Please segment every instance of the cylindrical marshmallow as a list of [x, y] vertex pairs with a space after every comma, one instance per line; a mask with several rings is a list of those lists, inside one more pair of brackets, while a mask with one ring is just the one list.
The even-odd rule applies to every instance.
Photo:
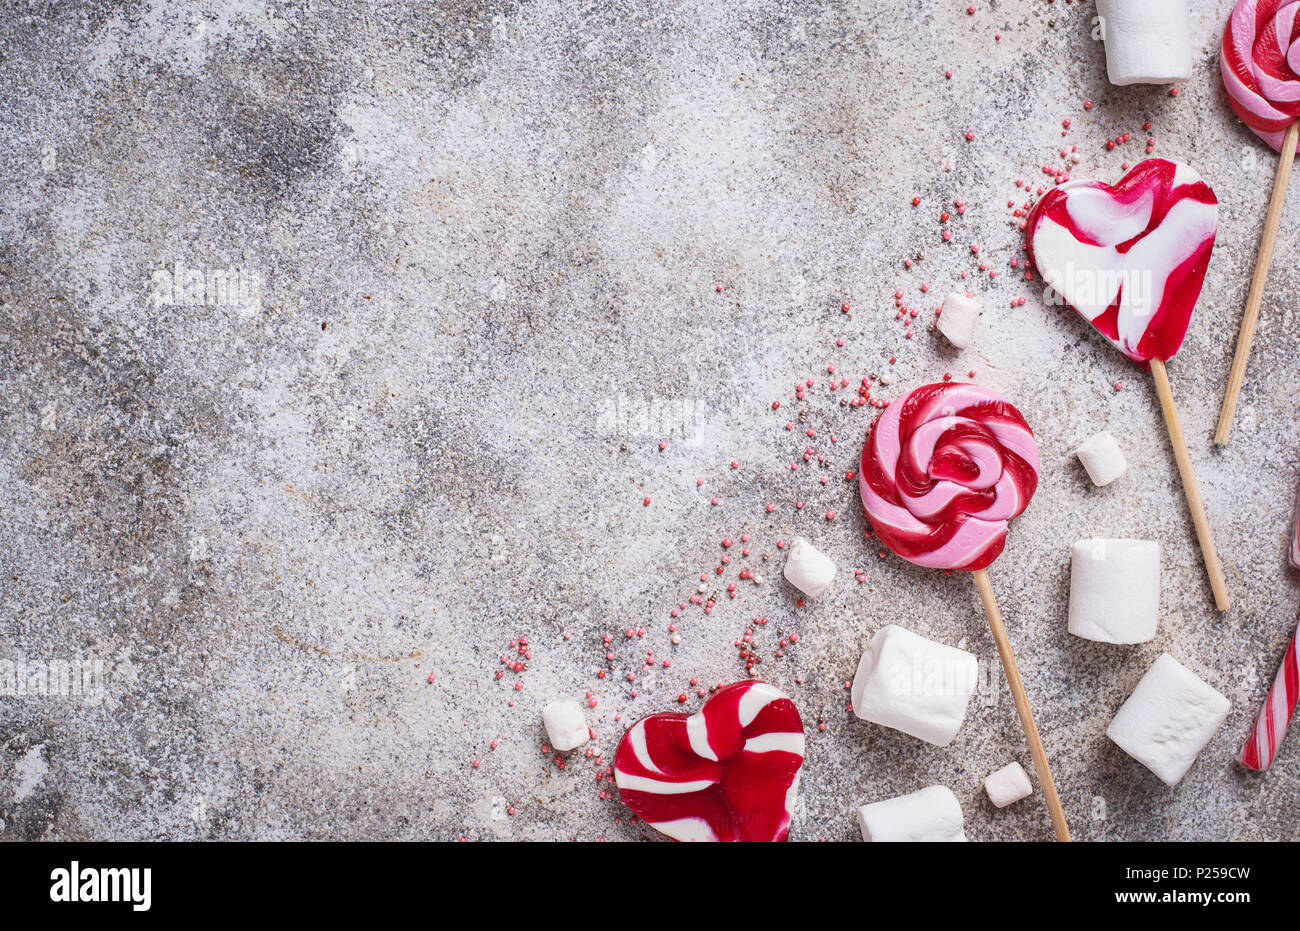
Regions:
[[985, 777], [984, 785], [991, 802], [999, 809], [1032, 795], [1033, 789], [1028, 774], [1019, 763], [1014, 761]]
[[959, 802], [951, 790], [943, 786], [934, 785], [906, 795], [862, 806], [858, 810], [858, 821], [865, 842], [965, 842], [963, 818]]
[[1097, 9], [1104, 38], [1108, 76], [1111, 83], [1120, 86], [1142, 83], [1163, 84], [1188, 80], [1192, 77], [1193, 59], [1189, 16], [1185, 0], [1097, 0]]
[[1073, 544], [1068, 627], [1070, 633], [1085, 639], [1112, 644], [1133, 644], [1147, 642], [1155, 637], [1159, 612], [1160, 590], [1160, 547], [1155, 541], [1119, 539], [1087, 539]]
[[973, 340], [976, 323], [982, 311], [980, 303], [958, 292], [951, 292], [945, 298], [935, 327], [957, 348], [966, 349]]
[[1127, 467], [1125, 458], [1114, 437], [1106, 431], [1092, 437], [1082, 444], [1075, 452], [1095, 486], [1106, 486], [1123, 475]]
[[544, 725], [551, 745], [557, 751], [568, 751], [576, 748], [587, 742], [589, 734], [584, 715], [578, 701], [554, 701], [543, 708], [542, 716]]
[[831, 559], [803, 538], [796, 538], [791, 544], [784, 570], [785, 577], [790, 583], [810, 597], [817, 597], [824, 593], [832, 584], [836, 571], [835, 565]]
[[861, 719], [896, 729], [939, 746], [948, 744], [960, 728], [968, 702], [977, 682], [977, 663], [974, 654], [927, 639], [895, 625], [888, 625], [875, 634], [861, 660], [852, 684], [851, 697], [854, 713]]
[[1170, 786], [1178, 783], [1227, 716], [1231, 706], [1229, 700], [1165, 652], [1160, 655], [1119, 710], [1105, 732], [1108, 737]]

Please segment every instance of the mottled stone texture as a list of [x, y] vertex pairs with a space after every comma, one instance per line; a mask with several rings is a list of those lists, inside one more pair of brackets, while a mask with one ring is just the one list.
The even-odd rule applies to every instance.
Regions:
[[[883, 398], [952, 370], [1015, 398], [1040, 435], [1042, 488], [992, 571], [1074, 831], [1082, 839], [1298, 839], [1300, 737], [1262, 779], [1232, 762], [1281, 655], [1300, 588], [1284, 557], [1300, 458], [1294, 390], [1300, 196], [1289, 203], [1234, 444], [1216, 454], [1210, 439], [1272, 176], [1273, 156], [1229, 113], [1216, 73], [1217, 37], [1231, 0], [1192, 2], [1197, 74], [1175, 99], [1163, 87], [1110, 88], [1089, 2], [961, 0], [357, 3], [14, 1], [0, 13], [0, 655], [37, 682], [0, 698], [0, 838], [645, 839], [581, 753], [562, 770], [542, 748], [541, 706], [594, 692], [590, 720], [607, 761], [624, 724], [651, 710], [698, 707], [690, 676], [710, 685], [745, 675], [734, 644], [757, 614], [762, 675], [795, 698], [811, 731], [794, 839], [855, 839], [854, 806], [942, 782], [958, 794], [974, 841], [1049, 837], [1040, 795], [997, 812], [980, 781], [1011, 758], [1030, 763], [971, 581], [878, 558], [848, 481], [872, 410], [843, 407], [827, 376], [893, 372]], [[1222, 232], [1189, 340], [1170, 370], [1237, 606], [1215, 614], [1149, 380], [1009, 265], [1021, 238], [1005, 202], [1077, 144], [1075, 175], [1113, 179], [1143, 152], [1148, 119], [1160, 154], [1192, 162], [1222, 199]], [[890, 622], [977, 653], [986, 674], [957, 740], [941, 749], [852, 718], [844, 688], [871, 633]], [[1233, 713], [1182, 784], [1171, 791], [1103, 737], [1110, 717], [1162, 649], [1231, 698]], [[1157, 640], [1135, 648], [1086, 643], [1065, 632], [1070, 543], [1089, 535], [1157, 538], [1165, 549], [1163, 610]], [[781, 575], [776, 539], [807, 535], [841, 567], [832, 593], [801, 608]], [[988, 308], [973, 348], [957, 355], [927, 325], [960, 274]], [[1132, 471], [1107, 489], [1093, 489], [1070, 450], [1102, 428], [1119, 436]], [[672, 645], [668, 617], [705, 575], [716, 610], [687, 605]], [[495, 677], [518, 634], [530, 636], [530, 668]], [[895, 317], [894, 290], [920, 311], [913, 340]], [[778, 658], [778, 627], [801, 638]], [[737, 540], [719, 577], [722, 536]], [[831, 464], [801, 461], [809, 444]]]

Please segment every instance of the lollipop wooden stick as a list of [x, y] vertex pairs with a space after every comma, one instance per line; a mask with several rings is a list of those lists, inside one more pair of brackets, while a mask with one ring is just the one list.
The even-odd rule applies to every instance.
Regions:
[[1024, 688], [997, 601], [986, 569], [980, 569], [972, 573], [979, 593], [1025, 735], [1051, 821], [1058, 841], [1067, 842], [1071, 839], [1065, 816]]
[[1272, 193], [1258, 250], [1254, 274], [1248, 293], [1239, 337], [1229, 377], [1227, 392], [1215, 435], [1215, 445], [1222, 446], [1227, 444], [1232, 428], [1249, 358], [1265, 287], [1269, 276], [1275, 243], [1297, 146], [1300, 141], [1300, 121], [1290, 124], [1283, 141]]
[[1166, 367], [1162, 360], [1154, 358], [1149, 362], [1170, 438], [1188, 505], [1201, 549], [1217, 608], [1225, 612], [1230, 606], [1224, 575], [1202, 499], [1171, 390]]

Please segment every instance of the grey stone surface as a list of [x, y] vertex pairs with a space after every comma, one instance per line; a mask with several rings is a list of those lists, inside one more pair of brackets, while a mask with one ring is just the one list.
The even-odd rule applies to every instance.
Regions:
[[[857, 382], [898, 355], [887, 397], [952, 370], [1015, 398], [1040, 436], [1042, 487], [992, 572], [1073, 828], [1079, 839], [1298, 839], [1300, 738], [1262, 779], [1232, 762], [1281, 655], [1300, 590], [1284, 558], [1300, 459], [1295, 401], [1298, 197], [1288, 207], [1235, 442], [1217, 454], [1210, 441], [1272, 176], [1273, 156], [1229, 113], [1216, 73], [1217, 38], [1231, 2], [1192, 2], [1198, 71], [1176, 99], [1159, 87], [1109, 87], [1089, 3], [950, 1], [444, 2], [425, 4], [13, 2], [0, 16], [0, 657], [55, 683], [0, 697], [0, 838], [647, 839], [580, 753], [561, 770], [543, 750], [540, 707], [557, 697], [598, 697], [590, 718], [607, 762], [622, 727], [644, 712], [699, 707], [689, 678], [710, 684], [744, 677], [733, 641], [761, 614], [762, 675], [796, 699], [811, 733], [794, 839], [855, 840], [854, 806], [941, 782], [958, 793], [974, 841], [1050, 837], [1040, 795], [997, 812], [980, 788], [987, 772], [1028, 755], [971, 582], [876, 556], [845, 470], [853, 468], [872, 410], [845, 408], [827, 387], [826, 366]], [[1021, 239], [1005, 202], [1066, 144], [1079, 146], [1073, 175], [1113, 179], [1142, 154], [1149, 119], [1159, 154], [1193, 163], [1218, 191], [1223, 226], [1201, 304], [1172, 376], [1237, 606], [1215, 613], [1148, 378], [1010, 269]], [[957, 740], [942, 750], [852, 718], [843, 687], [873, 631], [891, 622], [977, 653], [986, 674]], [[1104, 738], [1105, 725], [1148, 666], [1165, 649], [1231, 698], [1232, 714], [1181, 785], [1172, 791]], [[1065, 633], [1070, 542], [1086, 535], [1155, 537], [1164, 547], [1163, 615], [1154, 643], [1119, 649]], [[842, 567], [831, 595], [797, 608], [774, 541], [808, 535]], [[973, 348], [957, 356], [925, 324], [963, 269], [988, 310]], [[1069, 451], [1103, 427], [1120, 438], [1132, 470], [1112, 487], [1094, 490]], [[177, 269], [236, 270], [233, 293], [161, 287]], [[711, 615], [689, 604], [672, 645], [668, 611], [694, 593], [702, 573], [720, 600]], [[499, 658], [520, 633], [531, 638], [530, 668], [498, 680]], [[753, 551], [716, 576], [721, 537], [745, 534]], [[894, 290], [923, 311], [910, 341], [895, 317]], [[90, 672], [86, 690], [64, 684], [62, 662]], [[808, 444], [832, 463], [789, 470]], [[744, 565], [766, 576], [725, 596]], [[801, 637], [777, 658], [777, 627]], [[940, 239], [939, 210], [951, 210], [952, 243]], [[792, 385], [818, 379], [800, 404]]]

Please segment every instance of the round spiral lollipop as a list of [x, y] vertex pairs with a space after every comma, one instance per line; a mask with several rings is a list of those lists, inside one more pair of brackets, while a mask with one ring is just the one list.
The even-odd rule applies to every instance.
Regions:
[[986, 568], [1003, 550], [1008, 522], [1024, 511], [1037, 487], [1040, 460], [1033, 432], [1018, 410], [998, 394], [971, 384], [943, 383], [920, 387], [888, 406], [869, 431], [860, 461], [859, 488], [865, 511], [877, 535], [893, 552], [923, 567], [971, 571], [987, 617], [1039, 779], [1057, 840], [1070, 841], [1070, 832]]
[[1247, 126], [1276, 151], [1280, 151], [1288, 129], [1300, 116], [1300, 0], [1240, 0], [1232, 12], [1224, 33], [1220, 62], [1221, 75], [1232, 107]]
[[1233, 425], [1271, 265], [1293, 164], [1300, 146], [1300, 0], [1239, 0], [1232, 12], [1224, 33], [1220, 62], [1221, 74], [1232, 108], [1248, 127], [1280, 154], [1265, 220], [1223, 405], [1214, 440], [1217, 446], [1226, 446]]
[[1025, 510], [1038, 484], [1039, 456], [1032, 431], [1020, 412], [1000, 395], [978, 386], [948, 383], [922, 386], [888, 407], [873, 427], [862, 452], [859, 486], [864, 508], [877, 535], [895, 554], [924, 567], [974, 571], [987, 568], [1003, 550], [1008, 522]]

